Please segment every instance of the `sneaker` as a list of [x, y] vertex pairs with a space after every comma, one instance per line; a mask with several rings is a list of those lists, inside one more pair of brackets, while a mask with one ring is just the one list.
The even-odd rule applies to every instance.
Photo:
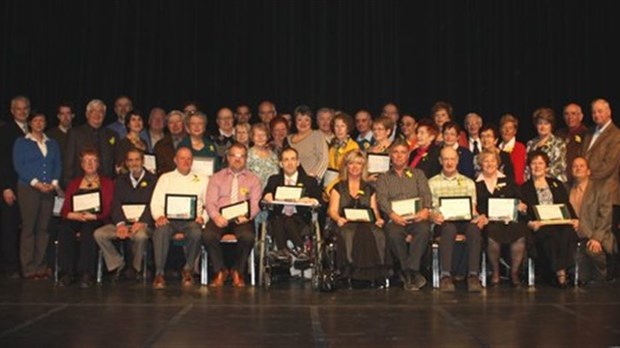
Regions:
[[480, 281], [476, 275], [469, 275], [467, 279], [467, 284], [469, 293], [470, 292], [481, 292], [483, 289], [480, 283]]
[[425, 277], [418, 273], [413, 276], [413, 278], [410, 283], [410, 287], [405, 289], [408, 290], [413, 291], [417, 291], [424, 287], [427, 283], [427, 281]]
[[439, 290], [443, 292], [453, 292], [455, 291], [455, 287], [451, 276], [445, 276], [440, 279], [440, 281]]

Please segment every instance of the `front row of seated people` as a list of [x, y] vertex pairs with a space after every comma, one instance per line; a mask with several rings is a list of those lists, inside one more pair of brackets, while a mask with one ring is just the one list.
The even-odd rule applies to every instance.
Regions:
[[[367, 182], [366, 155], [358, 149], [348, 152], [342, 161], [339, 179], [329, 194], [328, 215], [333, 222], [338, 248], [338, 266], [341, 276], [347, 279], [383, 281], [395, 261], [406, 290], [418, 290], [426, 285], [421, 264], [431, 238], [438, 235], [441, 268], [440, 291], [454, 291], [452, 257], [457, 234], [462, 233], [466, 238], [468, 261], [467, 287], [470, 292], [480, 291], [479, 273], [483, 236], [487, 237], [487, 251], [492, 269], [491, 285], [500, 283], [499, 262], [501, 245], [510, 245], [511, 285], [520, 285], [520, 269], [527, 249], [554, 273], [559, 288], [567, 286], [567, 271], [574, 263], [574, 251], [579, 238], [587, 240], [583, 247], [586, 260], [590, 260], [588, 278], [605, 277], [606, 255], [613, 252], [615, 243], [610, 230], [611, 204], [605, 189], [589, 179], [590, 172], [586, 160], [578, 156], [573, 163], [573, 174], [577, 182], [568, 194], [563, 184], [546, 176], [549, 158], [543, 151], [533, 151], [527, 159], [532, 178], [519, 188], [500, 171], [501, 160], [496, 151], [484, 149], [479, 157], [480, 173], [475, 182], [458, 172], [459, 155], [453, 147], [444, 147], [438, 155], [442, 171], [428, 180], [421, 170], [408, 167], [409, 147], [405, 141], [395, 141], [389, 148], [391, 170], [380, 175], [374, 184]], [[81, 167], [84, 173], [69, 184], [61, 214], [64, 220], [59, 235], [62, 284], [69, 285], [77, 274], [82, 287], [91, 287], [96, 261], [96, 242], [102, 250], [108, 269], [116, 278], [125, 267], [125, 261], [112, 244], [113, 238], [132, 240], [133, 270], [140, 272], [143, 266], [142, 259], [148, 238], [152, 236], [155, 264], [154, 289], [165, 289], [164, 269], [171, 239], [174, 234], [183, 233], [185, 241], [184, 249], [186, 261], [182, 271], [182, 285], [193, 285], [192, 272], [202, 243], [206, 247], [215, 275], [210, 286], [221, 287], [230, 275], [234, 287], [243, 287], [247, 261], [255, 240], [253, 219], [259, 212], [259, 201], [274, 202], [277, 188], [282, 185], [303, 187], [303, 204], [319, 206], [321, 191], [316, 180], [305, 173], [301, 166], [297, 150], [288, 147], [280, 155], [281, 173], [270, 177], [262, 195], [260, 179], [246, 168], [247, 150], [243, 144], [234, 143], [227, 154], [228, 167], [208, 177], [192, 172], [192, 152], [186, 148], [177, 149], [174, 159], [176, 169], [157, 178], [143, 169], [144, 155], [140, 150], [127, 151], [126, 159], [127, 173], [118, 177], [115, 183], [98, 173], [98, 157], [95, 151], [85, 150], [81, 155]], [[269, 228], [279, 255], [306, 258], [301, 231], [310, 229], [310, 207], [279, 202], [270, 212]], [[195, 195], [197, 199], [196, 216], [193, 221], [170, 220], [165, 215], [166, 194]], [[447, 221], [439, 208], [441, 197], [470, 197], [472, 204], [472, 219], [468, 221]], [[565, 204], [573, 218], [567, 225], [545, 225], [538, 221], [534, 211], [535, 204]], [[514, 221], [488, 221], [488, 198], [512, 198], [518, 200], [518, 218]], [[71, 211], [72, 195], [93, 190], [101, 191], [101, 210], [96, 213]], [[234, 234], [238, 243], [232, 269], [226, 269], [220, 240], [223, 234]], [[221, 215], [220, 209], [240, 201], [249, 201], [249, 214], [229, 220]], [[401, 216], [393, 210], [393, 201], [419, 198], [419, 208], [416, 214]], [[143, 204], [145, 209], [136, 221], [126, 221], [123, 204]], [[347, 220], [345, 208], [367, 209], [373, 218], [367, 221]], [[79, 259], [75, 260], [75, 241], [79, 234]]]

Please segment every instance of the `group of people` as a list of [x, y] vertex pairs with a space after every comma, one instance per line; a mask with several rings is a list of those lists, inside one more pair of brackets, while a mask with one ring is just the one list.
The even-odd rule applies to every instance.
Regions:
[[[249, 105], [219, 109], [216, 114], [217, 132], [207, 132], [207, 117], [197, 102], [189, 102], [180, 110], [153, 108], [147, 118], [133, 107], [130, 97], [122, 96], [113, 103], [117, 121], [103, 127], [107, 107], [102, 100], [91, 100], [86, 107], [86, 124], [73, 127], [74, 109], [68, 102], [58, 106], [58, 127], [46, 131], [47, 118], [43, 113], [31, 112], [29, 99], [20, 95], [11, 100], [11, 120], [0, 127], [0, 151], [4, 151], [0, 173], [3, 190], [1, 209], [3, 269], [8, 276], [37, 279], [49, 277], [48, 255], [50, 236], [57, 232], [61, 285], [67, 286], [78, 280], [81, 287], [92, 287], [98, 247], [102, 251], [108, 271], [117, 279], [128, 269], [139, 275], [145, 266], [144, 255], [152, 239], [154, 265], [153, 289], [166, 288], [165, 266], [172, 236], [183, 236], [185, 263], [181, 272], [182, 286], [194, 285], [193, 271], [202, 244], [206, 249], [215, 275], [209, 285], [221, 288], [230, 277], [234, 287], [244, 287], [246, 268], [259, 222], [267, 223], [277, 258], [308, 259], [303, 233], [311, 228], [310, 209], [317, 209], [323, 235], [336, 243], [339, 275], [342, 279], [380, 282], [396, 273], [407, 290], [419, 290], [427, 284], [423, 263], [430, 241], [438, 237], [440, 260], [440, 291], [454, 291], [456, 275], [464, 277], [469, 291], [480, 292], [480, 258], [484, 248], [491, 263], [490, 285], [500, 285], [500, 259], [508, 247], [511, 285], [520, 286], [523, 260], [528, 254], [559, 287], [567, 287], [578, 242], [582, 240], [582, 281], [601, 281], [607, 277], [609, 258], [618, 248], [612, 229], [612, 205], [620, 203], [620, 131], [612, 121], [610, 104], [601, 98], [591, 103], [594, 129], [585, 128], [580, 105], [569, 103], [563, 113], [567, 128], [554, 133], [555, 115], [551, 108], [537, 108], [532, 117], [538, 136], [524, 144], [515, 139], [520, 119], [510, 114], [503, 115], [497, 128], [475, 113], [466, 114], [463, 129], [454, 120], [450, 103], [436, 102], [429, 118], [417, 119], [411, 115], [401, 115], [395, 103], [386, 104], [378, 117], [363, 109], [353, 116], [325, 107], [315, 112], [302, 104], [290, 114], [279, 114], [271, 101], [260, 102], [255, 123]], [[220, 238], [233, 233], [237, 242], [232, 265], [226, 263]], [[466, 240], [466, 264], [453, 263], [456, 240]], [[297, 187], [300, 196], [280, 201], [277, 191], [282, 187]], [[131, 240], [131, 257], [121, 256], [113, 240]], [[510, 201], [515, 213], [497, 217], [497, 203]], [[559, 219], [546, 219], [543, 212], [554, 204], [564, 215]], [[450, 201], [470, 207], [454, 216]], [[56, 208], [59, 218], [51, 218]]]

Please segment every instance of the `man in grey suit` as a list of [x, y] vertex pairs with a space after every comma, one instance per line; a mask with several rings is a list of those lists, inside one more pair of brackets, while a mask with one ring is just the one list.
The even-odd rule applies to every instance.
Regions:
[[79, 153], [85, 149], [94, 149], [98, 152], [100, 159], [100, 166], [99, 173], [110, 178], [114, 178], [115, 174], [114, 157], [114, 150], [118, 140], [117, 136], [115, 132], [102, 126], [106, 110], [106, 106], [100, 99], [93, 99], [87, 104], [86, 111], [87, 124], [72, 128], [68, 133], [65, 148], [65, 153], [63, 167], [63, 182], [65, 186], [72, 179], [83, 174], [80, 165]]

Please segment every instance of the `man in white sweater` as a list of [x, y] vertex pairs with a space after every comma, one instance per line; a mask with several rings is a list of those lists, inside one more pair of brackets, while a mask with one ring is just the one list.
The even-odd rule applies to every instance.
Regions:
[[209, 219], [205, 209], [204, 198], [208, 181], [207, 177], [191, 171], [193, 160], [191, 150], [187, 148], [178, 148], [174, 160], [176, 167], [174, 171], [163, 174], [158, 181], [153, 194], [150, 207], [156, 228], [152, 237], [154, 249], [156, 271], [153, 285], [153, 289], [161, 289], [165, 288], [164, 270], [170, 242], [173, 235], [178, 232], [183, 233], [185, 237], [185, 253], [186, 263], [182, 272], [182, 286], [187, 287], [193, 285], [192, 268], [198, 256], [201, 240], [202, 228]]

